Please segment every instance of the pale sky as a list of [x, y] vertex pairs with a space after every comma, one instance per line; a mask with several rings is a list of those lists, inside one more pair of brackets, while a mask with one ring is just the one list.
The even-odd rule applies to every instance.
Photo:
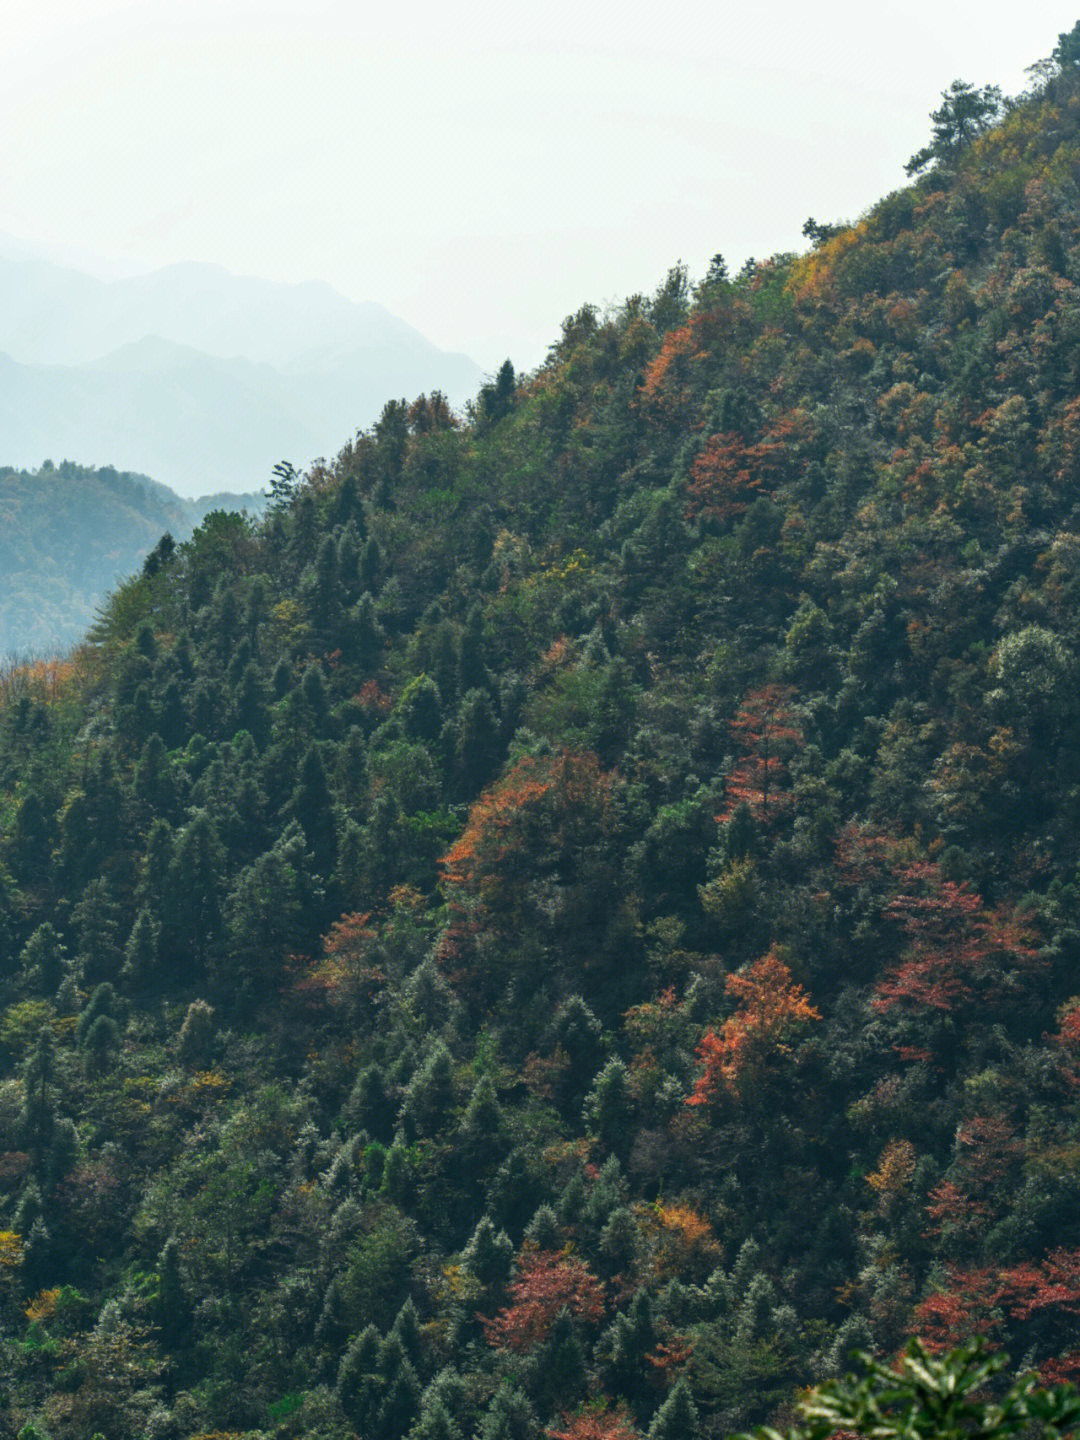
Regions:
[[1080, 15], [1080, 0], [936, 0], [757, 0], [753, 3], [482, 0], [468, 7], [416, 0], [372, 7], [329, 0], [6, 0], [0, 10], [0, 230], [64, 254], [131, 271], [194, 259], [277, 280], [325, 280], [354, 300], [378, 300], [445, 348], [465, 351], [490, 371], [508, 354], [520, 369], [538, 365], [568, 312], [655, 288], [678, 259], [697, 277], [718, 250], [735, 270], [745, 259], [803, 246], [802, 221], [852, 219], [904, 180], [903, 163], [929, 136], [928, 114], [954, 77], [1020, 92], [1026, 66], [1047, 55]]

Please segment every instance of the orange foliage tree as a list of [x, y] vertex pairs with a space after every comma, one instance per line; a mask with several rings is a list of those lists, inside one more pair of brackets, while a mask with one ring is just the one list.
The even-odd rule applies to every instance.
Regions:
[[545, 1339], [557, 1315], [565, 1308], [573, 1315], [593, 1324], [601, 1319], [604, 1307], [603, 1292], [599, 1281], [582, 1259], [565, 1251], [535, 1249], [526, 1244], [519, 1256], [516, 1275], [508, 1288], [509, 1303], [493, 1318], [480, 1317], [486, 1339], [494, 1346], [524, 1354]]
[[371, 953], [377, 937], [369, 913], [349, 913], [340, 917], [322, 939], [323, 957], [297, 979], [293, 987], [294, 994], [314, 1008], [331, 1007], [347, 1007], [354, 1016], [371, 1015], [386, 979], [384, 971], [372, 961]]
[[716, 1265], [720, 1257], [720, 1248], [712, 1228], [706, 1218], [688, 1204], [657, 1202], [643, 1214], [643, 1228], [651, 1243], [653, 1269], [658, 1283], [663, 1284], [674, 1276], [685, 1283], [700, 1282]]
[[635, 1426], [626, 1405], [620, 1404], [613, 1408], [602, 1402], [594, 1402], [571, 1415], [565, 1414], [561, 1416], [556, 1426], [549, 1428], [546, 1433], [550, 1440], [639, 1440], [640, 1433]]
[[704, 1069], [686, 1103], [702, 1106], [720, 1094], [737, 1092], [748, 1074], [758, 1072], [771, 1056], [788, 1051], [790, 1034], [803, 1023], [820, 1019], [820, 1012], [811, 1004], [803, 987], [792, 980], [790, 969], [773, 950], [740, 973], [728, 976], [724, 991], [740, 1003], [736, 1013], [725, 1020], [719, 1031], [708, 1029], [696, 1050]]
[[660, 420], [688, 423], [713, 374], [718, 352], [731, 340], [740, 317], [745, 317], [745, 306], [726, 306], [724, 311], [706, 311], [695, 314], [684, 324], [668, 331], [658, 352], [647, 366], [641, 391], [641, 402], [646, 411]]
[[473, 804], [460, 839], [440, 860], [445, 885], [455, 900], [475, 901], [497, 929], [514, 930], [536, 919], [530, 888], [538, 880], [551, 880], [558, 884], [571, 884], [608, 828], [611, 817], [611, 776], [604, 774], [595, 755], [563, 749], [558, 755], [525, 756]]
[[1065, 1077], [1070, 1085], [1080, 1085], [1080, 1071], [1074, 1061], [1080, 1057], [1080, 998], [1073, 997], [1064, 1004], [1058, 1012], [1059, 1028], [1057, 1033], [1051, 1037], [1056, 1044], [1062, 1048], [1068, 1058], [1064, 1068]]
[[709, 436], [691, 465], [687, 493], [687, 518], [701, 517], [725, 523], [740, 516], [759, 495], [769, 493], [799, 465], [802, 447], [812, 438], [808, 419], [802, 411], [789, 411], [777, 417], [758, 440], [749, 440], [740, 431], [727, 431]]

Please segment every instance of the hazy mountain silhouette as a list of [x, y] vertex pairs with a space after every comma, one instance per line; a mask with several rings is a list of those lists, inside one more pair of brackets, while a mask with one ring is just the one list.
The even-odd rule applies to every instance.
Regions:
[[373, 422], [388, 397], [441, 389], [458, 405], [475, 392], [482, 372], [467, 356], [441, 351], [417, 331], [375, 303], [353, 303], [323, 283], [279, 284], [199, 264], [176, 265], [146, 275], [103, 281], [44, 259], [0, 257], [0, 463], [29, 467], [49, 455], [149, 472], [188, 496], [214, 488], [245, 489], [264, 485], [271, 466], [284, 456], [300, 464], [340, 445], [342, 436]]

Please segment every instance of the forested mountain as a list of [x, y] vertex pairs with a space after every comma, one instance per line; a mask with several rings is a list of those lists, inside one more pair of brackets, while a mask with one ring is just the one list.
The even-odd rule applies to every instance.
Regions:
[[387, 394], [408, 393], [421, 384], [440, 387], [456, 401], [474, 393], [481, 371], [467, 356], [441, 351], [416, 330], [379, 305], [352, 303], [324, 284], [284, 285], [193, 263], [108, 282], [40, 260], [0, 256], [0, 461], [25, 466], [45, 453], [62, 453], [85, 463], [109, 462], [150, 473], [187, 495], [218, 489], [253, 490], [283, 454], [305, 463], [376, 417]]
[[796, 1388], [839, 1372], [856, 1345], [889, 1357], [913, 1333], [935, 1348], [977, 1332], [1049, 1381], [1080, 1371], [1080, 833], [1080, 24], [1017, 102], [959, 85], [946, 96], [911, 182], [850, 227], [810, 225], [813, 249], [728, 272], [719, 256], [696, 285], [676, 266], [654, 295], [571, 316], [536, 374], [498, 373], [463, 423], [436, 394], [387, 404], [378, 423], [303, 477], [281, 470], [264, 520], [214, 513], [188, 542], [156, 546], [69, 662], [7, 675], [1, 702], [0, 1289], [5, 1329], [1, 1433], [136, 1440], [218, 1436], [384, 1440], [686, 1440], [788, 1415]]
[[190, 501], [143, 475], [47, 461], [36, 470], [26, 472], [0, 465], [0, 658], [54, 657], [65, 652], [86, 634], [102, 601], [120, 580], [139, 567], [166, 531], [178, 540], [187, 539], [210, 510], [247, 510], [254, 515], [263, 511], [264, 494], [217, 494]]

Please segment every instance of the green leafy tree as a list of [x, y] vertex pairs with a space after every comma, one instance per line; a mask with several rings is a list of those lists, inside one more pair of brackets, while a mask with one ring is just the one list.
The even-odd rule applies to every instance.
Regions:
[[[839, 1432], [891, 1440], [961, 1440], [965, 1437], [995, 1440], [1018, 1434], [1037, 1434], [1052, 1437], [1071, 1431], [1080, 1421], [1080, 1394], [1070, 1386], [1040, 1388], [1033, 1374], [1014, 1380], [1003, 1392], [991, 1383], [1006, 1367], [1007, 1357], [990, 1353], [982, 1338], [944, 1354], [931, 1354], [917, 1339], [910, 1341], [896, 1369], [862, 1355], [863, 1375], [828, 1381], [799, 1401], [803, 1422], [788, 1432], [788, 1440], [825, 1440]], [[765, 1427], [755, 1432], [760, 1440], [780, 1440], [780, 1432]]]

